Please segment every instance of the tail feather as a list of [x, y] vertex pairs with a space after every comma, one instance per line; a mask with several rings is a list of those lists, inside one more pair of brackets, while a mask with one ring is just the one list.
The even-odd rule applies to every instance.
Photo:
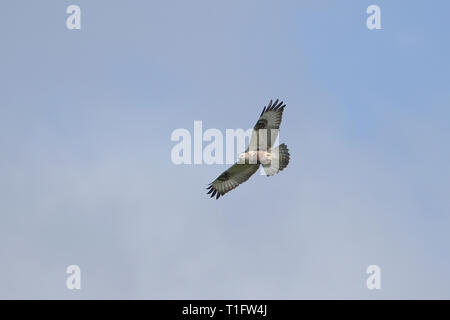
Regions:
[[272, 160], [270, 164], [264, 165], [263, 164], [263, 168], [267, 176], [275, 175], [276, 174], [286, 168], [289, 163], [290, 159], [290, 155], [287, 147], [284, 143], [273, 149], [271, 151], [272, 156]]

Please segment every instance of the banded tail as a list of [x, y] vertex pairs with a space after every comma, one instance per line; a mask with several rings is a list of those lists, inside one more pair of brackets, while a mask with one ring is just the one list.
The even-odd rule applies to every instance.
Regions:
[[271, 176], [276, 174], [281, 171], [288, 166], [290, 160], [290, 156], [289, 151], [286, 145], [284, 143], [271, 150], [272, 159], [270, 164], [266, 165], [263, 165], [264, 170], [267, 176]]

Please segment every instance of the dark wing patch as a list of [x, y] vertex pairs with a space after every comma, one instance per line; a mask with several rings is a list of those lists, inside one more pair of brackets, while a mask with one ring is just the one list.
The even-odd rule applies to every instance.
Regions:
[[222, 173], [217, 179], [220, 181], [226, 181], [230, 178], [231, 174], [227, 171], [226, 171]]
[[262, 129], [267, 127], [268, 121], [265, 119], [260, 119], [254, 127], [254, 130], [257, 130]]

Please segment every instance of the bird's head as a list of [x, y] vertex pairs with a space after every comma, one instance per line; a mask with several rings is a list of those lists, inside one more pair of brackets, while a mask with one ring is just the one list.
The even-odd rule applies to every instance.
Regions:
[[249, 164], [257, 163], [257, 152], [255, 151], [249, 151], [247, 152], [241, 153], [238, 158], [238, 163], [251, 163]]
[[244, 153], [239, 154], [238, 159], [238, 163], [245, 163], [246, 159], [248, 159], [248, 154], [244, 152]]

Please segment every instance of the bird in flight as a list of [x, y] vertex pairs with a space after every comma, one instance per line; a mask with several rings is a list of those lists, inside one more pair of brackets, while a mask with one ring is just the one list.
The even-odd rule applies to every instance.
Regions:
[[246, 181], [256, 172], [261, 164], [267, 176], [274, 175], [288, 166], [290, 158], [289, 150], [284, 143], [272, 149], [272, 147], [278, 135], [284, 109], [286, 105], [277, 99], [275, 102], [270, 101], [268, 105], [264, 108], [255, 126], [254, 126], [250, 140], [249, 146], [245, 152], [240, 154], [237, 162], [231, 167], [224, 172], [207, 187], [209, 194], [217, 199]]

